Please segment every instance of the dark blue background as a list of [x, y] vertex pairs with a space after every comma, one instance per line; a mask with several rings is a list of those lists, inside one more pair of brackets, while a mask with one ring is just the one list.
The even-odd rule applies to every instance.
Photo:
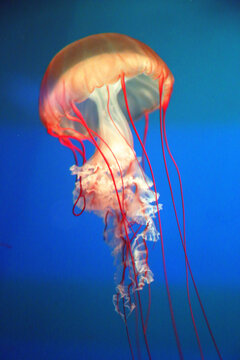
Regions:
[[[240, 217], [239, 213], [240, 193], [239, 147], [240, 129], [239, 115], [240, 51], [240, 6], [238, 1], [229, 0], [99, 1], [53, 1], [45, 2], [23, 1], [1, 2], [0, 9], [1, 37], [0, 156], [1, 225], [0, 242], [10, 244], [13, 248], [0, 247], [0, 358], [4, 360], [55, 359], [128, 359], [130, 356], [123, 323], [114, 311], [112, 304], [114, 266], [110, 250], [103, 241], [103, 221], [92, 214], [84, 213], [80, 219], [71, 214], [74, 180], [68, 169], [73, 163], [72, 154], [46, 133], [38, 117], [38, 96], [41, 79], [49, 62], [58, 51], [70, 42], [94, 33], [115, 32], [127, 34], [148, 44], [162, 57], [174, 74], [175, 80], [174, 91], [167, 114], [167, 131], [171, 148], [181, 170], [185, 198], [188, 254], [208, 317], [224, 359], [240, 360], [240, 264]], [[155, 112], [151, 116], [147, 148], [154, 169], [163, 207], [162, 216], [167, 266], [175, 314], [185, 359], [200, 359], [189, 315], [186, 292], [184, 258], [175, 222], [161, 154], [158, 116]], [[153, 359], [178, 359], [169, 313], [163, 276], [160, 243], [154, 249], [150, 249], [150, 263], [155, 275], [155, 281], [152, 285], [152, 307], [148, 336]], [[217, 359], [191, 285], [192, 300], [206, 359]], [[170, 167], [178, 209], [181, 210], [178, 184], [174, 168]], [[134, 321], [132, 316], [129, 326], [134, 338]], [[143, 120], [137, 125], [141, 135], [143, 131]], [[142, 154], [136, 144], [137, 153]]]

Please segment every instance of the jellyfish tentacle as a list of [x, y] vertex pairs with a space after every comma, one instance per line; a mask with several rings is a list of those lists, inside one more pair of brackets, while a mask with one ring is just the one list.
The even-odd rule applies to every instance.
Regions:
[[[138, 282], [136, 269], [135, 264], [135, 260], [131, 249], [129, 237], [128, 236], [127, 225], [125, 220], [126, 216], [124, 213], [120, 199], [116, 183], [113, 172], [110, 166], [106, 157], [97, 143], [92, 134], [92, 132], [87, 125], [80, 111], [72, 101], [71, 103], [72, 109], [74, 112], [82, 122], [97, 149], [101, 155], [105, 162], [107, 166], [110, 173], [117, 198], [117, 200], [122, 218], [123, 220], [123, 224], [125, 233], [127, 240], [132, 265], [134, 276], [134, 280], [137, 287], [138, 287]], [[151, 359], [151, 355], [149, 347], [146, 333], [144, 323], [143, 314], [140, 295], [138, 290], [137, 295], [138, 299], [140, 314], [142, 326], [146, 348], [148, 355], [149, 359]]]
[[[163, 111], [163, 121], [162, 126], [163, 128], [164, 138], [167, 150], [172, 161], [176, 169], [178, 176], [180, 188], [181, 197], [182, 201], [183, 219], [183, 225], [184, 233], [183, 237], [182, 234], [178, 218], [174, 199], [173, 192], [171, 186], [170, 178], [168, 175], [170, 189], [174, 211], [177, 223], [178, 228], [183, 249], [186, 261], [194, 287], [205, 321], [206, 324], [210, 335], [217, 353], [220, 360], [222, 360], [222, 357], [218, 347], [214, 336], [209, 323], [206, 313], [201, 300], [195, 280], [193, 275], [187, 254], [186, 248], [185, 227], [185, 210], [182, 184], [180, 172], [176, 162], [170, 150], [167, 139], [165, 121], [165, 115], [166, 111]], [[200, 349], [201, 355], [202, 353]], [[197, 343], [200, 343], [200, 339], [199, 342]], [[200, 347], [201, 349], [201, 344]]]
[[[186, 246], [185, 225], [185, 212], [184, 207], [183, 196], [182, 196], [183, 219], [183, 225], [184, 237], [183, 244], [185, 256], [186, 278], [187, 294], [190, 312], [195, 334], [197, 341], [200, 353], [201, 359], [203, 360], [204, 358], [201, 344], [196, 324], [193, 312], [192, 307], [189, 289], [188, 271]], [[162, 109], [160, 105], [159, 114], [160, 112], [160, 124], [161, 142], [163, 158], [167, 177], [171, 194], [175, 215], [177, 223], [178, 229], [182, 236], [181, 230], [175, 204], [173, 192], [167, 165], [164, 146], [163, 129]], [[159, 91], [161, 94], [161, 92], [160, 83], [159, 84]], [[183, 195], [182, 191], [181, 190], [181, 195]]]
[[[173, 310], [172, 303], [169, 286], [168, 282], [166, 265], [163, 239], [162, 228], [159, 209], [157, 200], [156, 198], [156, 203], [158, 211], [157, 211], [159, 226], [161, 243], [162, 253], [163, 265], [165, 282], [167, 291], [168, 300], [173, 327], [179, 355], [180, 359], [183, 359], [183, 355], [179, 338], [176, 325], [175, 318]], [[124, 73], [121, 77], [121, 81], [124, 97], [127, 110], [128, 114], [131, 124], [140, 143], [142, 147], [143, 151], [148, 163], [152, 178], [154, 186], [155, 194], [157, 194], [156, 184], [151, 164], [149, 158], [145, 149], [142, 142], [132, 118], [128, 104], [126, 88], [124, 76]], [[161, 101], [161, 95], [160, 97], [160, 103]], [[162, 80], [158, 80], [161, 81], [162, 83]]]
[[[81, 216], [83, 213], [86, 207], [86, 199], [84, 193], [83, 195], [82, 184], [82, 178], [80, 175], [79, 181], [79, 185], [80, 189], [79, 190], [79, 194], [75, 202], [74, 203], [72, 210], [74, 216]], [[79, 202], [80, 199], [83, 199], [83, 205], [81, 210], [80, 213], [76, 213], [75, 210], [76, 207]]]
[[[145, 114], [145, 125], [144, 129], [143, 144], [144, 148], [146, 148], [146, 142], [148, 130], [149, 124], [149, 115], [147, 111]], [[142, 149], [142, 165], [144, 172], [145, 170], [145, 159], [144, 152]]]
[[123, 303], [124, 319], [125, 325], [127, 337], [130, 350], [132, 359], [132, 360], [136, 359], [134, 357], [134, 355], [131, 342], [130, 336], [127, 324], [126, 312], [125, 307], [125, 301], [123, 297]]

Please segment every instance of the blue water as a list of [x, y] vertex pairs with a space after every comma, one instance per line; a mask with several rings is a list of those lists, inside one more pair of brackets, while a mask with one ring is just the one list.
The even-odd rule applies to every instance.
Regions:
[[[2, 28], [1, 81], [0, 115], [1, 173], [0, 183], [1, 213], [0, 242], [10, 244], [13, 248], [0, 247], [0, 360], [59, 359], [131, 359], [123, 322], [115, 312], [112, 304], [114, 264], [109, 249], [103, 240], [104, 223], [93, 214], [85, 213], [78, 219], [71, 214], [74, 180], [68, 168], [73, 164], [72, 154], [46, 133], [38, 117], [38, 95], [41, 79], [50, 60], [63, 46], [77, 39], [94, 33], [111, 32], [125, 33], [150, 45], [167, 63], [175, 77], [174, 91], [167, 114], [167, 133], [170, 146], [181, 171], [185, 199], [188, 255], [205, 309], [224, 360], [240, 360], [240, 264], [240, 217], [239, 213], [240, 193], [239, 139], [240, 135], [239, 109], [240, 7], [238, 1], [154, 1], [150, 2], [84, 1], [53, 1], [48, 5], [39, 5], [25, 1], [1, 4], [0, 19]], [[158, 114], [154, 113], [150, 118], [147, 150], [152, 163], [163, 208], [161, 212], [163, 227], [167, 267], [176, 320], [185, 359], [200, 359], [187, 304], [184, 257], [177, 231], [160, 146]], [[160, 243], [153, 250], [150, 246], [150, 264], [156, 277], [152, 287], [152, 304], [148, 332], [148, 338], [153, 359], [173, 360], [178, 358], [168, 307], [163, 275]], [[205, 357], [209, 360], [217, 358], [191, 284], [192, 301]], [[174, 168], [169, 165], [178, 211], [181, 211], [179, 189]], [[135, 335], [133, 315], [129, 320], [129, 327], [133, 340]], [[143, 120], [137, 123], [138, 131], [143, 134]], [[146, 309], [147, 291], [142, 291], [142, 298]], [[137, 154], [142, 154], [135, 138]], [[143, 359], [148, 359], [143, 345]]]

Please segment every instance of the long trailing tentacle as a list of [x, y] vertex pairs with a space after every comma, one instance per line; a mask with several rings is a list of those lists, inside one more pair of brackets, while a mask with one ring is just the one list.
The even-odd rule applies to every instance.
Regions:
[[[164, 161], [167, 175], [171, 194], [173, 206], [178, 228], [181, 241], [184, 252], [186, 265], [188, 267], [189, 271], [194, 287], [204, 318], [210, 335], [217, 353], [220, 360], [222, 360], [222, 357], [217, 345], [216, 341], [207, 318], [205, 310], [203, 306], [193, 274], [191, 268], [187, 254], [186, 247], [185, 219], [185, 210], [182, 184], [180, 172], [176, 162], [170, 150], [167, 139], [165, 121], [165, 117], [166, 109], [163, 112], [163, 117], [161, 129], [163, 130], [164, 138], [167, 150], [172, 161], [176, 169], [178, 176], [180, 188], [182, 204], [183, 218], [183, 236], [182, 234], [177, 214], [171, 183], [167, 168], [167, 165], [165, 159]], [[197, 331], [195, 325], [194, 317], [192, 317], [194, 327], [197, 338], [202, 359], [203, 357], [201, 346]], [[193, 316], [191, 308], [191, 304], [188, 285], [188, 276], [187, 278], [187, 287], [191, 316]], [[186, 277], [188, 273], [186, 268]]]
[[[162, 227], [159, 208], [158, 206], [157, 195], [156, 195], [156, 199], [157, 211], [159, 227], [161, 243], [162, 253], [163, 265], [164, 275], [167, 292], [168, 300], [170, 311], [173, 327], [179, 355], [180, 359], [183, 359], [183, 355], [177, 330], [174, 314], [173, 310], [172, 303], [169, 286], [168, 282], [167, 271], [166, 267], [165, 254], [163, 238]], [[131, 124], [140, 143], [142, 147], [142, 149], [147, 160], [150, 170], [154, 186], [155, 194], [158, 194], [157, 193], [156, 183], [155, 180], [151, 164], [145, 148], [139, 135], [135, 125], [132, 118], [129, 107], [127, 97], [126, 86], [125, 82], [124, 73], [121, 77], [121, 81], [124, 97], [127, 110], [128, 114]], [[159, 94], [160, 100], [160, 105], [161, 103], [161, 93]]]
[[[201, 357], [202, 360], [204, 359], [202, 348], [197, 328], [192, 308], [189, 289], [188, 270], [186, 250], [186, 245], [185, 224], [185, 212], [183, 196], [182, 189], [182, 184], [180, 183], [182, 199], [183, 219], [183, 224], [184, 240], [183, 242], [185, 257], [186, 277], [187, 293], [188, 300], [191, 317], [194, 328], [195, 333], [197, 340], [200, 353]], [[164, 146], [163, 129], [163, 128], [162, 110], [160, 106], [160, 124], [161, 140], [162, 152], [164, 161], [165, 169], [168, 181], [171, 194], [172, 200], [173, 205], [176, 219], [179, 232], [181, 233], [180, 225], [179, 222], [176, 209], [173, 192], [167, 165]], [[164, 113], [164, 119], [165, 117], [165, 111]]]

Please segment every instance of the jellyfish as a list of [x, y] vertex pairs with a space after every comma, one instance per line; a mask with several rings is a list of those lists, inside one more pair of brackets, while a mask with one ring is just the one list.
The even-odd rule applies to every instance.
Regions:
[[[168, 281], [164, 251], [163, 235], [160, 212], [162, 208], [152, 167], [145, 146], [149, 122], [149, 114], [158, 109], [160, 114], [161, 139], [163, 156], [175, 214], [185, 258], [189, 307], [201, 357], [203, 360], [203, 353], [192, 309], [188, 283], [188, 273], [190, 274], [208, 329], [220, 360], [221, 356], [207, 318], [193, 277], [186, 250], [184, 205], [180, 172], [168, 145], [165, 126], [165, 116], [173, 88], [174, 78], [164, 61], [149, 47], [143, 43], [126, 35], [108, 33], [89, 36], [72, 43], [61, 50], [50, 63], [43, 78], [40, 91], [39, 106], [40, 117], [49, 134], [59, 139], [60, 143], [68, 148], [73, 152], [75, 163], [70, 169], [75, 178], [75, 185], [73, 193], [73, 214], [79, 216], [85, 211], [94, 212], [104, 220], [104, 239], [111, 249], [115, 261], [116, 271], [114, 278], [116, 285], [113, 300], [114, 308], [124, 321], [132, 359], [135, 357], [127, 322], [128, 317], [134, 310], [141, 325], [148, 359], [152, 359], [147, 334], [147, 327], [150, 311], [150, 285], [155, 279], [148, 260], [148, 244], [160, 241], [162, 254], [164, 275], [171, 318], [180, 360], [184, 358], [176, 325]], [[178, 173], [182, 198], [183, 220], [183, 229], [180, 227], [165, 155], [164, 143]], [[146, 316], [144, 317], [141, 298], [141, 290], [148, 286], [149, 302]], [[135, 125], [136, 120], [145, 116], [145, 132], [142, 140]], [[142, 156], [138, 157], [135, 151], [132, 131], [142, 147]], [[94, 153], [88, 157], [85, 142], [89, 142], [94, 149]], [[144, 171], [147, 165], [151, 176]], [[139, 355], [139, 340], [136, 334]]]

